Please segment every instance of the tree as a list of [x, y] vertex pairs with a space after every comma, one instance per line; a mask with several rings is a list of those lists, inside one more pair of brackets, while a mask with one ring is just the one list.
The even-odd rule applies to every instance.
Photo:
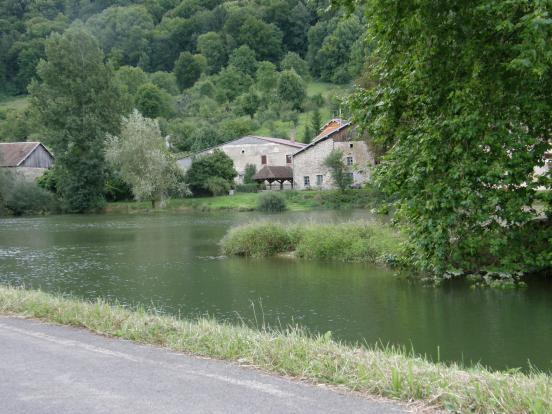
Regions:
[[310, 143], [313, 137], [313, 135], [309, 126], [310, 125], [305, 125], [302, 142], [307, 144]]
[[413, 263], [424, 270], [440, 275], [449, 270], [514, 272], [550, 268], [551, 200], [542, 200], [548, 222], [536, 220], [535, 202], [543, 195], [536, 189], [551, 187], [551, 174], [534, 177], [534, 166], [543, 166], [544, 156], [552, 141], [552, 28], [549, 3], [493, 0], [481, 3], [422, 0], [399, 8], [390, 2], [368, 1], [366, 9], [370, 36], [374, 42], [373, 58], [369, 66], [370, 88], [359, 92], [353, 101], [356, 117], [385, 154], [377, 173], [378, 182], [385, 191], [398, 197], [399, 212], [407, 226]]
[[161, 90], [155, 85], [151, 83], [146, 83], [139, 88], [136, 94], [135, 104], [137, 109], [145, 116], [149, 118], [157, 118], [162, 114], [164, 107], [164, 103]]
[[56, 155], [57, 167], [60, 171], [58, 189], [68, 211], [81, 212], [93, 209], [102, 205], [105, 179], [104, 141], [107, 133], [116, 133], [119, 127], [121, 107], [118, 89], [114, 86], [112, 69], [103, 63], [104, 57], [95, 39], [80, 26], [76, 24], [62, 35], [54, 34], [46, 42], [46, 59], [40, 62], [37, 69], [38, 81], [33, 81], [30, 87], [31, 99], [31, 106], [46, 132], [46, 140], [52, 147]]
[[150, 200], [154, 209], [157, 201], [163, 202], [167, 196], [170, 189], [176, 187], [178, 180], [177, 164], [166, 147], [158, 125], [157, 121], [142, 116], [136, 109], [128, 118], [123, 118], [120, 136], [108, 135], [106, 150], [106, 159], [130, 187], [134, 196], [138, 200]]
[[275, 88], [278, 80], [278, 76], [275, 65], [270, 62], [266, 61], [261, 61], [258, 65], [256, 73], [256, 81], [260, 91], [267, 93]]
[[229, 65], [233, 66], [241, 72], [250, 76], [254, 76], [257, 68], [257, 61], [255, 57], [255, 53], [252, 49], [245, 45], [243, 45], [231, 52], [229, 60]]
[[169, 94], [174, 96], [179, 94], [179, 88], [174, 74], [167, 72], [160, 71], [149, 74], [149, 77], [151, 82], [161, 89]]
[[225, 42], [223, 37], [219, 34], [215, 32], [209, 32], [198, 37], [197, 42], [197, 49], [207, 60], [207, 74], [216, 74], [224, 65], [225, 67], [228, 57]]
[[254, 90], [250, 90], [249, 92], [240, 96], [237, 101], [240, 111], [245, 114], [250, 116], [252, 120], [259, 107], [260, 101], [258, 96]]
[[201, 66], [190, 52], [182, 52], [175, 63], [174, 72], [179, 86], [181, 90], [186, 89], [194, 85], [194, 84], [199, 78], [201, 74]]
[[[232, 159], [226, 155], [222, 150], [216, 150], [211, 154], [200, 156], [193, 160], [191, 167], [186, 173], [185, 180], [194, 194], [213, 194], [213, 185], [216, 184], [220, 189], [220, 179], [226, 181], [230, 188], [237, 173], [234, 167]], [[214, 182], [213, 178], [218, 178]]]
[[87, 20], [86, 25], [90, 30], [93, 35], [97, 38], [105, 53], [108, 55], [113, 48], [122, 53], [124, 64], [133, 65], [137, 64], [142, 53], [145, 52], [148, 45], [149, 35], [154, 26], [151, 16], [143, 6], [130, 6], [128, 7], [109, 7], [99, 14], [93, 16]]
[[256, 174], [256, 165], [254, 164], [246, 164], [244, 171], [244, 175], [243, 180], [244, 184], [252, 184], [256, 182], [251, 178]]
[[353, 182], [351, 175], [347, 170], [345, 164], [343, 160], [343, 152], [340, 150], [332, 150], [329, 155], [325, 158], [323, 163], [330, 171], [333, 180], [338, 187], [341, 191], [345, 191]]
[[253, 81], [250, 76], [244, 74], [232, 66], [228, 66], [220, 72], [216, 79], [216, 86], [218, 97], [224, 101], [232, 101], [241, 94], [247, 92]]
[[321, 131], [322, 124], [320, 112], [318, 109], [315, 109], [312, 114], [311, 122], [311, 126], [314, 133], [314, 135], [318, 135]]
[[238, 44], [245, 44], [255, 51], [258, 60], [268, 60], [274, 62], [278, 62], [282, 53], [282, 32], [273, 24], [269, 24], [253, 16], [249, 16], [245, 20], [240, 28], [237, 38]]
[[282, 70], [288, 70], [292, 69], [305, 80], [309, 77], [309, 72], [307, 63], [295, 52], [288, 52], [281, 61], [280, 66]]
[[281, 73], [278, 79], [277, 90], [278, 97], [283, 101], [291, 104], [293, 109], [299, 110], [302, 109], [302, 105], [306, 95], [306, 89], [304, 81], [301, 78], [294, 70], [286, 70]]

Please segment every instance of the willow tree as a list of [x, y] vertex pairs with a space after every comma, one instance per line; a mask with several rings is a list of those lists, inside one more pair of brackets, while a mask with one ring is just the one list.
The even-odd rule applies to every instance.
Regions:
[[82, 212], [96, 208], [102, 205], [105, 179], [104, 145], [106, 134], [116, 132], [119, 126], [121, 109], [119, 92], [113, 83], [112, 69], [104, 63], [104, 56], [94, 38], [80, 26], [76, 25], [61, 34], [53, 34], [46, 43], [46, 59], [40, 61], [37, 67], [38, 80], [34, 80], [29, 88], [31, 95], [31, 108], [44, 128], [47, 142], [52, 146], [56, 157], [56, 170], [59, 174], [57, 187], [67, 210], [73, 212]]
[[[539, 188], [550, 188], [551, 175], [534, 177], [534, 167], [544, 165], [545, 152], [551, 148], [552, 107], [552, 1], [498, 0], [470, 0], [459, 2], [444, 0], [364, 0], [337, 0], [336, 3], [365, 6], [368, 24], [368, 40], [374, 48], [362, 84], [369, 85], [352, 99], [357, 121], [366, 129], [385, 153], [376, 176], [384, 190], [398, 196], [400, 211], [406, 222], [416, 263], [424, 269], [441, 273], [450, 269], [463, 270], [527, 271], [552, 267], [552, 246], [550, 192], [540, 192]], [[543, 220], [534, 206], [544, 206], [548, 220]]]
[[119, 136], [109, 135], [107, 139], [106, 152], [106, 158], [115, 170], [119, 172], [122, 179], [129, 185], [134, 196], [138, 200], [150, 200], [154, 209], [159, 200], [162, 204], [167, 197], [170, 190], [177, 187], [179, 174], [175, 161], [166, 147], [157, 121], [142, 116], [136, 109], [128, 117], [123, 117], [121, 134]]

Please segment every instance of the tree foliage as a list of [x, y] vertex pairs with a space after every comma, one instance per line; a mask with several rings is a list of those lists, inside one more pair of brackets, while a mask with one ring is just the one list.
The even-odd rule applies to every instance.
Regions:
[[438, 274], [455, 269], [471, 272], [483, 269], [491, 271], [528, 271], [552, 266], [550, 215], [550, 200], [543, 201], [548, 221], [537, 220], [536, 201], [545, 194], [538, 191], [539, 187], [550, 189], [550, 175], [534, 177], [534, 167], [543, 165], [545, 152], [550, 149], [552, 117], [552, 6], [550, 2], [502, 1], [472, 1], [452, 3], [448, 1], [389, 2], [377, 0], [366, 0], [366, 9], [370, 39], [375, 49], [368, 70], [369, 88], [360, 91], [353, 101], [356, 117], [386, 154], [378, 171], [378, 181], [386, 192], [399, 197], [399, 211], [406, 221], [416, 265]]
[[96, 208], [102, 205], [105, 177], [104, 144], [106, 133], [117, 133], [121, 111], [120, 97], [113, 83], [112, 69], [103, 63], [104, 57], [95, 39], [81, 27], [75, 26], [62, 34], [53, 34], [46, 44], [46, 59], [40, 62], [37, 69], [38, 81], [34, 81], [30, 87], [32, 107], [46, 132], [46, 140], [52, 147], [56, 155], [56, 162], [60, 172], [58, 184], [58, 190], [68, 211], [81, 212]]
[[137, 110], [128, 116], [123, 118], [120, 136], [112, 135], [108, 136], [106, 148], [106, 158], [112, 167], [119, 173], [121, 177], [131, 188], [134, 197], [138, 200], [150, 200], [154, 208], [157, 201], [163, 202], [169, 194], [169, 190], [173, 189], [177, 186], [179, 173], [174, 159], [165, 146], [157, 121], [142, 116]]
[[198, 62], [190, 52], [182, 52], [175, 63], [175, 67], [174, 69], [178, 85], [181, 89], [185, 89], [191, 87], [199, 78], [201, 74], [201, 67]]
[[287, 102], [291, 104], [292, 109], [300, 110], [306, 97], [306, 87], [304, 82], [298, 74], [293, 70], [286, 70], [281, 73], [278, 79], [277, 88], [277, 92], [278, 96], [283, 102]]
[[233, 181], [237, 174], [232, 161], [223, 151], [215, 150], [212, 154], [202, 155], [194, 159], [190, 168], [186, 173], [185, 180], [193, 194], [214, 194], [216, 190], [220, 189], [224, 180], [228, 185], [228, 190], [233, 185]]
[[342, 150], [332, 150], [328, 156], [324, 160], [324, 164], [330, 171], [333, 180], [340, 190], [343, 191], [349, 187], [353, 182], [350, 173], [348, 172], [343, 159], [344, 155]]

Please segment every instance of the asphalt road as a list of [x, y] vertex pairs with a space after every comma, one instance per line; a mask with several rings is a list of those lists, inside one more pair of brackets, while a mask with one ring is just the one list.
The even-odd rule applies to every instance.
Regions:
[[300, 383], [221, 361], [198, 358], [153, 347], [139, 345], [128, 341], [106, 338], [84, 330], [52, 325], [24, 319], [0, 316], [0, 413], [13, 414], [110, 413], [164, 413], [399, 413], [406, 412], [404, 407], [391, 403], [369, 400], [350, 393], [343, 393], [324, 387]]

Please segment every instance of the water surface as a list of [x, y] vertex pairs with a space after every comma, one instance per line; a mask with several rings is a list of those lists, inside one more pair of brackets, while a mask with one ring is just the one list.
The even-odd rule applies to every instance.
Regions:
[[[313, 332], [331, 332], [337, 338], [352, 342], [358, 341], [402, 345], [437, 359], [438, 347], [441, 359], [481, 363], [495, 368], [528, 367], [528, 361], [543, 370], [552, 371], [552, 285], [542, 280], [532, 281], [527, 289], [509, 291], [491, 290], [470, 290], [462, 283], [451, 283], [439, 288], [430, 288], [398, 278], [388, 270], [368, 265], [271, 259], [258, 260], [221, 257], [218, 243], [230, 226], [268, 217], [250, 213], [190, 213], [173, 214], [61, 216], [0, 219], [0, 282], [74, 294], [84, 298], [104, 297], [132, 304], [154, 305], [169, 312], [186, 316], [210, 315], [229, 321], [245, 320], [253, 323], [285, 326], [291, 323], [301, 324]], [[326, 222], [365, 218], [370, 219], [366, 211], [290, 213], [268, 216], [270, 220], [289, 222], [319, 221]]]

